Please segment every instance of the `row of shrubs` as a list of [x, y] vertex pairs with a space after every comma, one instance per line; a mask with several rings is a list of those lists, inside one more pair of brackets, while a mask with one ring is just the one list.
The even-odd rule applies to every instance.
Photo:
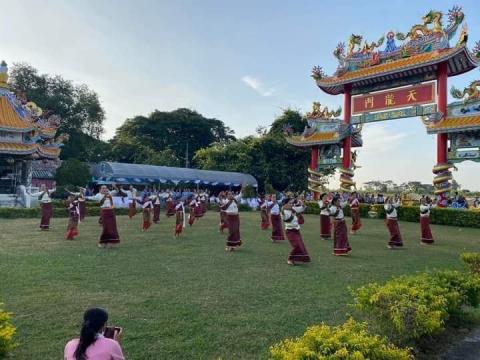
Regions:
[[[480, 212], [474, 211], [456, 209], [442, 208], [431, 208], [430, 218], [431, 224], [450, 225], [466, 227], [480, 228]], [[419, 206], [401, 206], [398, 210], [398, 218], [403, 221], [414, 222], [419, 222], [420, 216]], [[306, 213], [313, 214], [319, 214], [319, 205], [315, 202], [308, 202], [307, 205]], [[372, 205], [360, 204], [360, 217], [369, 217], [369, 211], [372, 210]], [[373, 205], [373, 207], [377, 213], [377, 218], [385, 218], [385, 211], [383, 205]], [[348, 206], [343, 209], [346, 216], [350, 216], [350, 209]]]
[[443, 332], [451, 319], [462, 319], [462, 315], [470, 309], [479, 307], [480, 298], [480, 253], [468, 253], [461, 256], [473, 272], [473, 274], [455, 271], [435, 271], [408, 276], [400, 276], [382, 284], [372, 283], [352, 291], [354, 316], [341, 325], [334, 327], [323, 324], [311, 327], [299, 338], [285, 340], [271, 347], [269, 352], [275, 360], [325, 359], [409, 360], [414, 358], [412, 347], [418, 346], [422, 340]]
[[[0, 218], [12, 219], [17, 218], [39, 218], [42, 210], [38, 207], [35, 208], [0, 208]], [[53, 202], [53, 217], [63, 218], [68, 217], [68, 214], [65, 202], [57, 200]], [[88, 216], [100, 216], [100, 208], [98, 203], [93, 203], [87, 202], [87, 212]], [[118, 215], [128, 215], [128, 208], [116, 208], [114, 212]], [[251, 211], [251, 208], [246, 204], [239, 204], [239, 211]], [[207, 208], [210, 210], [214, 211], [218, 210], [218, 206], [210, 203]], [[166, 210], [162, 208], [163, 213]], [[188, 208], [186, 208], [186, 212], [188, 213]], [[140, 211], [137, 207], [137, 212]]]

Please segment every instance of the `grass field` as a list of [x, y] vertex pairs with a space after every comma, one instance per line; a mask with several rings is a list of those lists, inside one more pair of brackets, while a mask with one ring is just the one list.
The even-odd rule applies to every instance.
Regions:
[[244, 246], [238, 251], [229, 254], [224, 251], [225, 236], [217, 232], [218, 213], [209, 212], [205, 218], [186, 230], [182, 238], [174, 239], [172, 235], [174, 219], [161, 218], [161, 224], [155, 225], [145, 234], [140, 231], [141, 215], [132, 220], [125, 217], [118, 217], [121, 246], [117, 249], [107, 250], [97, 249], [96, 243], [100, 230], [95, 218], [89, 218], [81, 225], [79, 238], [72, 242], [63, 240], [67, 219], [53, 219], [53, 229], [47, 233], [37, 231], [38, 221], [34, 219], [0, 220], [0, 300], [8, 310], [15, 313], [14, 322], [18, 329], [17, 341], [21, 344], [12, 356], [16, 359], [62, 359], [64, 342], [78, 334], [82, 313], [88, 307], [95, 305], [108, 309], [112, 323], [124, 327], [122, 345], [127, 359], [255, 359], [268, 357], [268, 347], [282, 338], [300, 335], [307, 326], [323, 321], [337, 323], [343, 320], [350, 300], [348, 286], [356, 287], [371, 281], [382, 281], [392, 276], [434, 268], [463, 268], [457, 256], [464, 251], [480, 251], [480, 230], [441, 226], [432, 227], [437, 243], [430, 247], [419, 245], [419, 223], [400, 223], [406, 249], [394, 251], [386, 249], [387, 231], [382, 220], [363, 219], [364, 226], [360, 234], [350, 239], [354, 251], [350, 257], [332, 257], [332, 242], [318, 239], [318, 216], [307, 216], [302, 232], [313, 262], [304, 266], [288, 267], [286, 260], [290, 247], [288, 243], [272, 244], [269, 239], [270, 232], [259, 230], [259, 213], [241, 213], [241, 230]]

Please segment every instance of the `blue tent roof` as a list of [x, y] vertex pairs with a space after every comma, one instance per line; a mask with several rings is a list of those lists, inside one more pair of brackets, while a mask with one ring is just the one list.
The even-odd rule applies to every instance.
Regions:
[[138, 164], [134, 164], [110, 162], [102, 162], [94, 166], [93, 171], [93, 178], [94, 182], [113, 182], [127, 184], [142, 184], [163, 183], [170, 182], [175, 184], [184, 183], [227, 185], [237, 186], [248, 185], [257, 186], [257, 181], [252, 175], [234, 172], [202, 170], [187, 168], [181, 168]]

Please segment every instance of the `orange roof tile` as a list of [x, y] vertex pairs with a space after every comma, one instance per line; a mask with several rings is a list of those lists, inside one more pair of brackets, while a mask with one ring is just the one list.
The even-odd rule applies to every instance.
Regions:
[[304, 146], [309, 146], [313, 144], [324, 143], [331, 143], [339, 140], [339, 132], [325, 132], [323, 133], [315, 133], [310, 136], [306, 137], [302, 136], [294, 136], [286, 138], [289, 143], [293, 145]]
[[0, 128], [15, 129], [24, 130], [28, 131], [31, 127], [28, 123], [20, 118], [20, 117], [12, 107], [5, 96], [0, 96]]
[[39, 152], [48, 156], [59, 156], [61, 149], [57, 147], [50, 147], [40, 146], [39, 148]]
[[10, 143], [0, 142], [0, 151], [3, 152], [8, 152], [6, 151], [13, 152], [27, 152], [29, 151], [34, 152], [38, 146], [38, 144], [34, 144], [14, 143]]
[[419, 65], [437, 60], [441, 60], [448, 57], [459, 49], [455, 47], [453, 48], [441, 51], [436, 51], [424, 53], [393, 61], [348, 72], [340, 76], [325, 77], [317, 81], [319, 84], [327, 86], [329, 84], [347, 80], [354, 80], [382, 73], [390, 72], [394, 70], [401, 70], [412, 66], [413, 65]]
[[480, 127], [480, 115], [475, 115], [473, 116], [455, 117], [447, 118], [435, 124], [427, 126], [427, 130], [439, 130], [458, 129], [474, 127]]

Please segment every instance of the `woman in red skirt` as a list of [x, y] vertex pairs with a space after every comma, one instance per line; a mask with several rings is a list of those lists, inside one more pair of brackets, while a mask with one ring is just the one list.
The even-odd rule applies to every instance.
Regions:
[[240, 223], [238, 207], [237, 200], [234, 196], [232, 192], [229, 192], [227, 196], [227, 203], [223, 207], [226, 213], [227, 221], [229, 232], [226, 244], [226, 251], [233, 251], [242, 245], [242, 241], [240, 235]]
[[341, 201], [340, 196], [336, 196], [333, 200], [332, 204], [329, 209], [330, 216], [332, 216], [334, 220], [334, 229], [333, 246], [334, 248], [333, 255], [338, 256], [345, 256], [349, 254], [352, 250], [349, 244], [347, 233], [347, 228], [344, 216], [343, 207], [347, 204]]
[[225, 229], [229, 228], [228, 227], [225, 209], [223, 207], [228, 201], [227, 197], [226, 199], [226, 195], [223, 191], [219, 193], [217, 200], [218, 205], [219, 209], [220, 218], [219, 229], [220, 232], [223, 233]]
[[272, 242], [285, 240], [282, 228], [280, 212], [280, 207], [277, 201], [275, 194], [271, 194], [271, 200], [267, 203], [270, 214], [270, 218], [272, 226], [272, 233], [271, 238]]
[[305, 221], [304, 218], [303, 214], [305, 210], [305, 204], [304, 197], [303, 195], [299, 195], [298, 198], [295, 199], [294, 207], [296, 207], [296, 215], [298, 220], [298, 224], [301, 225], [303, 225]]
[[78, 234], [78, 228], [80, 211], [79, 208], [79, 202], [77, 197], [74, 198], [70, 196], [68, 200], [68, 205], [69, 219], [67, 227], [67, 232], [65, 235], [65, 239], [68, 240], [73, 240]]
[[431, 202], [429, 197], [421, 199], [420, 210], [420, 214], [421, 236], [421, 244], [433, 244], [434, 242], [430, 227], [430, 211], [432, 207]]
[[142, 205], [143, 223], [142, 227], [142, 231], [145, 231], [149, 229], [152, 223], [152, 219], [153, 203], [151, 199], [146, 195], [145, 195], [141, 201]]
[[331, 224], [329, 208], [330, 203], [326, 193], [322, 193], [318, 202], [320, 213], [320, 236], [322, 239], [329, 240], [331, 237]]
[[166, 216], [169, 217], [170, 217], [176, 214], [175, 209], [175, 204], [171, 195], [169, 194], [166, 201]]
[[270, 224], [268, 212], [268, 204], [267, 204], [270, 199], [269, 198], [262, 195], [258, 200], [258, 202], [260, 210], [261, 220], [260, 227], [263, 231], [269, 228]]
[[185, 229], [185, 213], [184, 204], [183, 200], [180, 200], [178, 204], [175, 206], [176, 218], [175, 233], [175, 237], [179, 237], [181, 234], [184, 227]]
[[351, 212], [352, 224], [350, 233], [352, 234], [356, 234], [356, 232], [360, 229], [362, 225], [360, 217], [360, 203], [358, 199], [358, 196], [356, 192], [351, 193], [350, 202], [350, 208]]
[[100, 201], [101, 212], [100, 216], [101, 220], [102, 232], [99, 241], [99, 247], [103, 248], [114, 247], [120, 243], [120, 239], [117, 228], [116, 219], [114, 209], [113, 196], [114, 192], [110, 193], [107, 187], [104, 185], [100, 187], [100, 191], [97, 195], [85, 198], [91, 200], [95, 200]]
[[[50, 190], [47, 189], [45, 184], [41, 184], [39, 192], [34, 193], [30, 195], [38, 198], [41, 208], [41, 215], [40, 230], [47, 231], [49, 230], [50, 220], [52, 216], [53, 212], [52, 201], [51, 194], [56, 190], [55, 188]], [[55, 187], [55, 182], [54, 185]]]
[[304, 244], [300, 231], [300, 226], [298, 222], [297, 211], [303, 211], [303, 206], [295, 206], [295, 200], [287, 198], [284, 200], [284, 204], [282, 208], [282, 215], [285, 227], [286, 236], [290, 243], [292, 247], [292, 249], [289, 255], [287, 262], [290, 265], [294, 265], [297, 263], [305, 263], [310, 262], [310, 258]]
[[86, 205], [85, 192], [85, 188], [79, 187], [79, 192], [72, 192], [67, 189], [65, 189], [66, 191], [78, 199], [79, 218], [79, 222], [83, 221], [85, 219], [86, 215]]
[[193, 196], [190, 201], [189, 204], [189, 213], [188, 222], [189, 226], [192, 226], [196, 219], [196, 214], [199, 210], [196, 209], [200, 206], [199, 205], [195, 196]]
[[395, 203], [391, 197], [387, 197], [384, 207], [386, 214], [386, 225], [388, 229], [390, 234], [390, 238], [388, 244], [388, 248], [393, 249], [399, 248], [403, 247], [403, 243], [400, 232], [398, 224], [397, 209], [400, 205], [400, 201], [398, 199]]

